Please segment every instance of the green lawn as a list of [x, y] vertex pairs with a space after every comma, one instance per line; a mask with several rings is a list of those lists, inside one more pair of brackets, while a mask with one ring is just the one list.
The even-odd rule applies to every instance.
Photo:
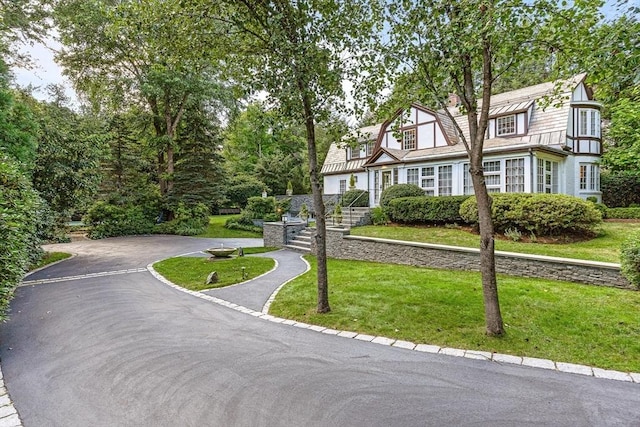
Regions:
[[71, 254], [62, 252], [46, 252], [42, 259], [37, 263], [35, 265], [31, 265], [29, 270], [31, 271], [45, 266], [52, 263], [71, 257]]
[[270, 314], [337, 329], [390, 337], [420, 343], [543, 358], [625, 371], [640, 372], [640, 292], [546, 280], [499, 275], [500, 301], [507, 334], [502, 339], [485, 336], [480, 274], [474, 272], [452, 271], [344, 260], [328, 260], [331, 313], [319, 315], [315, 313], [317, 288], [315, 258], [308, 257], [313, 267], [311, 271], [293, 281], [281, 290], [271, 308]]
[[204, 233], [198, 235], [197, 237], [214, 238], [261, 238], [262, 234], [241, 230], [232, 230], [224, 227], [226, 221], [230, 218], [236, 217], [239, 215], [216, 215], [210, 217], [209, 225], [207, 229]]
[[[619, 263], [620, 249], [621, 243], [630, 233], [640, 230], [640, 223], [630, 223], [604, 222], [597, 237], [586, 241], [570, 243], [533, 243], [515, 242], [510, 240], [496, 239], [496, 250], [523, 253]], [[442, 227], [399, 226], [391, 225], [389, 226], [370, 226], [358, 227], [351, 230], [352, 235], [366, 236], [400, 240], [468, 247], [479, 247], [479, 236], [463, 229]]]
[[[185, 288], [196, 291], [227, 286], [249, 280], [267, 272], [275, 267], [275, 261], [269, 258], [253, 257], [240, 257], [211, 261], [207, 258], [191, 257], [177, 257], [167, 259], [154, 264], [154, 269], [170, 281]], [[214, 271], [218, 272], [219, 282], [214, 284], [206, 285], [205, 282], [209, 274]], [[243, 266], [245, 275], [243, 278]]]

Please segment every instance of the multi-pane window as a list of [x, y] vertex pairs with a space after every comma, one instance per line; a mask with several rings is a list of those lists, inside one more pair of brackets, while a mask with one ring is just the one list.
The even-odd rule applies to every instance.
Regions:
[[599, 166], [595, 164], [580, 164], [580, 189], [583, 190], [598, 191], [599, 189], [600, 175]]
[[599, 137], [600, 126], [600, 122], [599, 111], [592, 109], [580, 109], [579, 112], [579, 127], [578, 125], [579, 136], [584, 136]]
[[470, 195], [474, 194], [474, 189], [471, 176], [470, 173], [470, 166], [467, 162], [463, 166], [463, 191], [465, 195]]
[[486, 187], [489, 193], [493, 193], [500, 192], [501, 184], [501, 163], [498, 159], [498, 161], [488, 161], [483, 163], [484, 174]]
[[538, 159], [537, 164], [537, 193], [558, 193], [558, 162], [550, 161], [551, 160]]
[[393, 185], [397, 185], [399, 182], [399, 173], [398, 168], [394, 168], [393, 171]]
[[339, 183], [339, 190], [340, 194], [344, 194], [346, 191], [346, 180], [340, 180]]
[[425, 194], [431, 196], [435, 195], [435, 175], [434, 171], [435, 171], [434, 167], [423, 167], [421, 170], [421, 187], [425, 190]]
[[523, 157], [518, 159], [509, 159], [505, 160], [505, 192], [524, 192], [524, 181], [525, 177], [524, 166], [524, 161]]
[[378, 170], [374, 171], [374, 199], [376, 203], [378, 202], [380, 194], [380, 174]]
[[359, 159], [361, 154], [360, 147], [361, 146], [356, 146], [358, 147], [352, 147], [351, 150], [351, 159]]
[[496, 118], [496, 132], [497, 136], [514, 135], [516, 132], [516, 115], [510, 115], [508, 116], [504, 116]]
[[418, 178], [419, 168], [410, 168], [412, 169], [407, 169], [407, 184], [411, 184], [418, 185]]
[[447, 196], [452, 194], [452, 165], [446, 166], [438, 166], [438, 196]]
[[416, 130], [417, 129], [413, 128], [411, 129], [407, 129], [402, 132], [403, 144], [403, 149], [406, 150], [415, 150], [416, 148]]
[[372, 155], [375, 142], [373, 141], [371, 141], [366, 144], [366, 156], [369, 157]]

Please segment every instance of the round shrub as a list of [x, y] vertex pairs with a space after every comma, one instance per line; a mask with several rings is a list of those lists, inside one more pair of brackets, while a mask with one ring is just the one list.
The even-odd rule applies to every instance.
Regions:
[[252, 219], [263, 219], [267, 215], [276, 213], [276, 201], [274, 197], [250, 197], [247, 202], [247, 204], [243, 214], [248, 215]]
[[470, 196], [443, 196], [437, 197], [421, 196], [419, 197], [407, 197], [394, 199], [390, 201], [386, 210], [389, 217], [393, 222], [405, 223], [450, 224], [461, 222], [460, 210], [461, 204]]
[[369, 193], [364, 190], [359, 190], [348, 190], [342, 195], [341, 202], [342, 207], [369, 207]]
[[198, 203], [190, 205], [180, 202], [175, 210], [175, 218], [171, 221], [160, 224], [156, 227], [156, 232], [167, 234], [172, 234], [190, 236], [201, 234], [205, 231], [209, 223], [209, 218], [210, 212], [208, 206], [203, 203]]
[[621, 249], [621, 272], [631, 284], [640, 289], [640, 232], [636, 232], [626, 239], [623, 243]]
[[[509, 229], [525, 231], [541, 236], [594, 234], [596, 226], [602, 222], [602, 215], [593, 204], [576, 197], [557, 194], [530, 194], [515, 193], [511, 194], [492, 194], [492, 215], [495, 231], [502, 233]], [[463, 202], [460, 208], [460, 216], [468, 223], [477, 224], [478, 220], [477, 204], [475, 196]]]
[[425, 194], [423, 190], [419, 186], [412, 184], [396, 184], [398, 185], [393, 185], [385, 189], [382, 193], [380, 199], [380, 205], [386, 212], [389, 202], [394, 199], [404, 197], [411, 197], [424, 196]]

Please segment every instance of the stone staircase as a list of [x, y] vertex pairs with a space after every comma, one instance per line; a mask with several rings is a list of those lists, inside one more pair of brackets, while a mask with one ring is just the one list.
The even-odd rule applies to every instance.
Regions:
[[[370, 208], [366, 207], [354, 207], [350, 208], [343, 208], [342, 213], [343, 218], [342, 225], [349, 228], [359, 226], [371, 224]], [[329, 220], [327, 225], [331, 225], [331, 221]]]
[[314, 228], [307, 227], [295, 236], [293, 240], [289, 241], [285, 247], [294, 251], [303, 252], [307, 253], [311, 251], [311, 240], [316, 232]]

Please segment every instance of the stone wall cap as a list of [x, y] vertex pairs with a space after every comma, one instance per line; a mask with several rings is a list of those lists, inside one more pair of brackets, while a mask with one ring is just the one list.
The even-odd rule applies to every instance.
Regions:
[[[567, 264], [586, 266], [590, 266], [607, 269], [616, 270], [620, 270], [620, 264], [613, 263], [579, 259], [555, 257], [540, 255], [500, 251], [495, 251], [495, 255], [505, 257], [517, 258], [535, 260]], [[347, 235], [345, 239], [376, 242], [425, 248], [438, 249], [469, 253], [479, 253], [481, 249], [427, 243], [407, 241], [379, 238], [363, 236], [357, 236]]]

